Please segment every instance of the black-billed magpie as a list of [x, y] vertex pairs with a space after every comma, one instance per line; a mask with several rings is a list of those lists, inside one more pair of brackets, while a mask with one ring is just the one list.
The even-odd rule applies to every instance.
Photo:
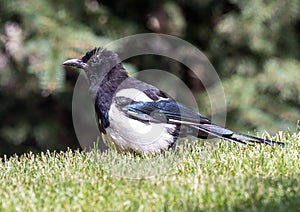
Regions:
[[90, 85], [89, 92], [94, 102], [96, 114], [98, 121], [98, 126], [104, 141], [109, 147], [113, 146], [121, 151], [125, 151], [147, 153], [153, 153], [163, 151], [174, 145], [178, 137], [184, 137], [190, 135], [206, 139], [209, 135], [234, 142], [238, 143], [254, 145], [256, 143], [263, 143], [269, 145], [273, 145], [284, 146], [284, 143], [269, 140], [247, 135], [236, 133], [211, 122], [208, 118], [177, 102], [154, 86], [128, 76], [117, 54], [103, 48], [96, 48], [89, 51], [81, 58], [66, 60], [63, 65], [74, 67], [82, 69], [86, 72]]

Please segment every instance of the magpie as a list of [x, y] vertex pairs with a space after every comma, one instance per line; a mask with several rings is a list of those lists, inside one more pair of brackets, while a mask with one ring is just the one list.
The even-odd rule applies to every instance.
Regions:
[[94, 103], [98, 126], [105, 144], [109, 147], [122, 151], [146, 153], [155, 153], [164, 151], [173, 146], [179, 137], [185, 137], [189, 135], [204, 139], [208, 139], [208, 135], [237, 143], [253, 145], [257, 143], [261, 143], [274, 146], [284, 146], [283, 142], [273, 141], [248, 135], [237, 133], [213, 123], [210, 119], [174, 100], [165, 93], [154, 86], [128, 76], [128, 75], [117, 54], [104, 48], [94, 48], [86, 53], [83, 57], [79, 58], [66, 60], [63, 65], [85, 70], [89, 83], [89, 93]]

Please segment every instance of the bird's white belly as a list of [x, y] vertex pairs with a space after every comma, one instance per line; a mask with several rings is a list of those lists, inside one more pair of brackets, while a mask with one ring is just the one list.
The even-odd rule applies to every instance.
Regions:
[[146, 153], [151, 152], [158, 152], [166, 149], [174, 143], [174, 137], [169, 133], [175, 131], [176, 126], [171, 124], [163, 123], [148, 123], [133, 119], [129, 118], [122, 112], [117, 109], [114, 104], [111, 107], [109, 114], [109, 120], [110, 124], [108, 128], [106, 128], [107, 133], [118, 149], [126, 151], [134, 151]]

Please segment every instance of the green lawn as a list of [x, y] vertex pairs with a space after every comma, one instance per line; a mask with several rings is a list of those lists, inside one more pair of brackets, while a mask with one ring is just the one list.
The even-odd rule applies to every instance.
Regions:
[[278, 134], [276, 139], [291, 143], [286, 148], [263, 146], [254, 147], [233, 144], [223, 141], [217, 144], [198, 142], [179, 145], [176, 149], [160, 155], [143, 157], [126, 154], [119, 154], [113, 151], [106, 153], [102, 153], [95, 150], [91, 152], [72, 151], [35, 154], [27, 154], [20, 157], [3, 158], [0, 164], [0, 211], [54, 211], [88, 211], [92, 210], [99, 211], [183, 211], [209, 210], [236, 211], [244, 210], [255, 211], [294, 211], [299, 210], [300, 202], [300, 147], [300, 133]]

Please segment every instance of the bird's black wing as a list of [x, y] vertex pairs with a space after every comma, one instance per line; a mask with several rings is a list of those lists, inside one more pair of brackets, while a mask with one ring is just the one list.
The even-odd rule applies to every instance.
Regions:
[[184, 122], [195, 123], [210, 124], [211, 122], [209, 119], [202, 115], [183, 105], [178, 103], [174, 100], [164, 100], [148, 102], [136, 102], [128, 98], [122, 97], [116, 97], [115, 101], [119, 108], [124, 112], [138, 119], [156, 122], [176, 123], [175, 120]]
[[162, 122], [184, 126], [190, 128], [193, 132], [198, 131], [198, 137], [206, 137], [208, 134], [234, 142], [246, 144], [247, 143], [251, 144], [256, 143], [264, 143], [270, 145], [274, 145], [274, 144], [282, 146], [285, 145], [281, 142], [276, 142], [265, 139], [255, 137], [236, 133], [230, 130], [217, 125], [211, 122], [208, 118], [181, 104], [172, 99], [148, 102], [140, 102], [126, 101], [126, 99], [123, 99], [123, 104], [119, 104], [124, 112], [129, 116], [133, 118], [138, 119], [142, 121], [157, 122]]

